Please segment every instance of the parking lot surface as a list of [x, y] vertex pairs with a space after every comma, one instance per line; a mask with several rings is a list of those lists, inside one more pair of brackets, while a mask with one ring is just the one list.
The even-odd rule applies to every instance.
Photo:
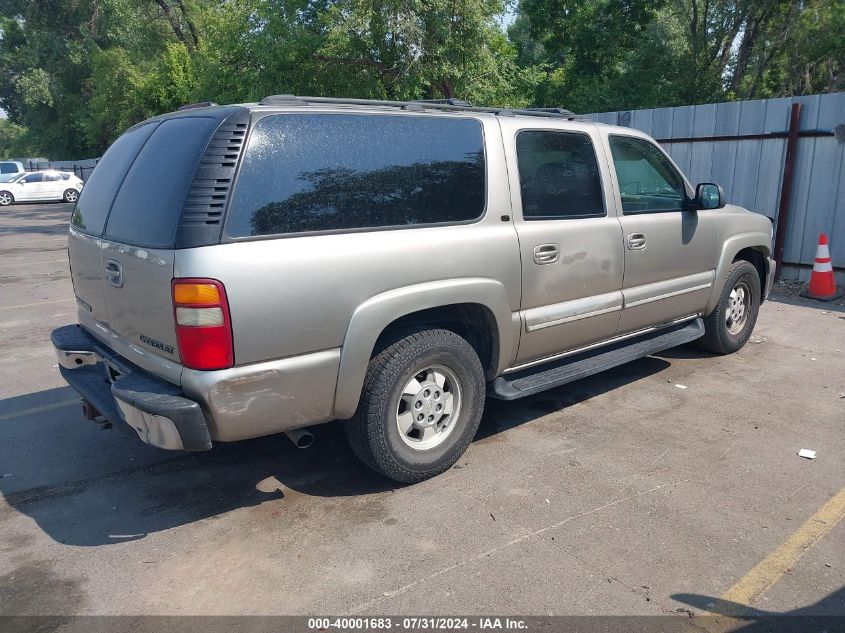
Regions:
[[[188, 454], [156, 450], [115, 429], [105, 430], [83, 419], [76, 394], [61, 381], [49, 341], [50, 329], [76, 320], [65, 238], [69, 205], [18, 205], [0, 210], [0, 599], [1, 614], [579, 614], [697, 615], [721, 609], [733, 597], [747, 595], [756, 611], [845, 615], [845, 524], [841, 519], [845, 464], [845, 307], [774, 296], [764, 304], [751, 342], [736, 356], [714, 357], [685, 346], [516, 403], [488, 400], [479, 435], [460, 462], [442, 477], [403, 488], [363, 468], [347, 449], [339, 422], [316, 428], [314, 447], [298, 451], [283, 435], [216, 447], [210, 453]], [[815, 461], [796, 456], [801, 447], [818, 451]]]

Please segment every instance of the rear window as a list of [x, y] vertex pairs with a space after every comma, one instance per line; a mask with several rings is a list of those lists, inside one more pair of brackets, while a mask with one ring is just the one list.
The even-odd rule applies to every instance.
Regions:
[[470, 119], [396, 115], [288, 114], [267, 116], [254, 125], [228, 215], [227, 234], [231, 237], [416, 225], [476, 220], [485, 208], [485, 170], [483, 137], [480, 122]]
[[161, 123], [143, 146], [120, 187], [107, 222], [106, 237], [122, 243], [148, 247], [171, 247], [175, 240], [175, 235], [180, 216], [194, 172], [210, 137], [219, 122], [215, 119], [203, 117], [170, 119]]
[[109, 148], [95, 167], [80, 196], [72, 216], [72, 225], [81, 231], [95, 235], [102, 235], [108, 213], [117, 191], [140, 149], [159, 124], [155, 122], [128, 131], [116, 140]]
[[125, 133], [109, 148], [97, 165], [82, 192], [72, 217], [72, 225], [85, 232], [100, 236], [104, 233], [109, 239], [138, 246], [167, 248], [173, 245], [180, 214], [195, 170], [207, 143], [218, 123], [216, 119], [205, 117], [187, 117], [149, 123]]

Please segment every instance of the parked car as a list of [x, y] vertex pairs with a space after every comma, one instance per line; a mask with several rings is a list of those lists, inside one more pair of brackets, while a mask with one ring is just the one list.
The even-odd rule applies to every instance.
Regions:
[[20, 174], [6, 182], [0, 182], [0, 206], [7, 206], [15, 202], [46, 201], [60, 201], [75, 203], [78, 199], [84, 185], [83, 181], [74, 174], [70, 173], [51, 170], [37, 171]]
[[384, 102], [279, 96], [255, 104], [189, 108], [135, 125], [113, 144], [94, 171], [75, 208], [69, 235], [69, 256], [80, 321], [52, 332], [63, 377], [82, 395], [87, 418], [128, 424], [144, 442], [167, 449], [204, 450], [223, 442], [297, 430], [334, 419], [343, 420], [352, 449], [368, 466], [400, 482], [415, 482], [443, 472], [458, 460], [476, 433], [486, 398], [515, 399], [565, 384], [637, 358], [691, 341], [722, 355], [745, 346], [773, 280], [770, 220], [727, 203], [719, 187], [707, 182], [692, 188], [668, 155], [648, 136], [633, 129], [592, 123], [563, 110], [495, 110], [445, 102]]
[[22, 173], [25, 171], [24, 167], [22, 163], [18, 161], [0, 161], [0, 175], [11, 174], [17, 174]]

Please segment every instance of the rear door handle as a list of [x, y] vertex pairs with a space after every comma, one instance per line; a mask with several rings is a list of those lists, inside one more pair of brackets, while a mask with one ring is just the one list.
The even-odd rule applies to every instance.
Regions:
[[628, 249], [633, 250], [643, 250], [646, 246], [646, 237], [644, 233], [632, 233], [627, 236], [627, 245]]
[[113, 286], [118, 288], [122, 287], [122, 266], [116, 261], [112, 260], [108, 260], [105, 267], [107, 280]]
[[539, 265], [555, 263], [558, 259], [559, 255], [558, 246], [555, 244], [542, 244], [534, 247], [533, 252], [533, 258], [535, 263]]

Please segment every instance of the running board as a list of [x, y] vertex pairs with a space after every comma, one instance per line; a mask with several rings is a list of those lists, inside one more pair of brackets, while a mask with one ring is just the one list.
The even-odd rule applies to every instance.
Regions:
[[693, 341], [703, 336], [705, 332], [702, 320], [698, 318], [692, 321], [667, 328], [632, 339], [549, 363], [496, 378], [491, 385], [492, 389], [491, 397], [503, 400], [513, 400], [566, 384], [655, 353]]

